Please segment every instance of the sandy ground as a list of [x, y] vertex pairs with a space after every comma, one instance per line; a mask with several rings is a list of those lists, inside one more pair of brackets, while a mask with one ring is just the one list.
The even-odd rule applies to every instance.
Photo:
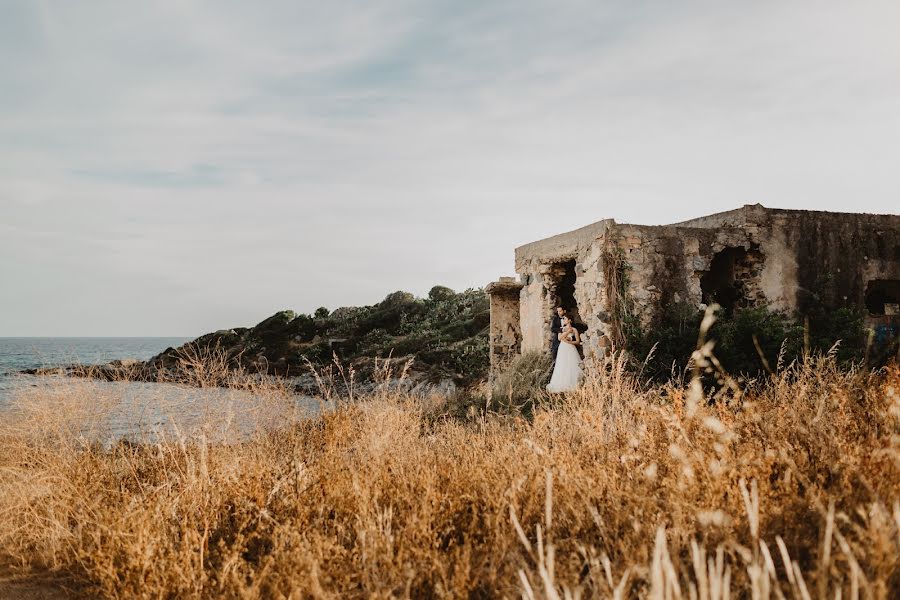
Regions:
[[68, 581], [58, 576], [50, 573], [42, 575], [22, 575], [4, 565], [0, 565], [0, 600], [47, 600], [68, 599], [78, 597]]

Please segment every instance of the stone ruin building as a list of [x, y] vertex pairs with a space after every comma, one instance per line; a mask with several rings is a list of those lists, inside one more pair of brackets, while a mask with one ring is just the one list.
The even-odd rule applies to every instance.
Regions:
[[685, 303], [700, 309], [714, 302], [727, 309], [760, 306], [789, 313], [800, 312], [815, 298], [826, 310], [852, 306], [866, 309], [868, 326], [879, 335], [895, 336], [900, 322], [900, 216], [771, 209], [756, 204], [675, 224], [656, 226], [621, 224], [609, 219], [516, 248], [514, 265], [519, 278], [503, 277], [487, 286], [490, 297], [490, 346], [492, 371], [521, 352], [549, 349], [551, 316], [555, 305], [564, 305], [586, 329], [582, 336], [585, 356], [599, 356], [626, 343], [622, 330], [623, 314], [646, 329], [669, 304]]

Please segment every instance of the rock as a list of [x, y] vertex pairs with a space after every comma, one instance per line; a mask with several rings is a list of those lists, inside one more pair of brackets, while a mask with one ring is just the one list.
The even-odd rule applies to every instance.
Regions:
[[[327, 316], [321, 310], [317, 318], [284, 310], [250, 328], [221, 329], [202, 336], [178, 348], [170, 348], [145, 362], [122, 360], [99, 366], [76, 365], [53, 372], [83, 377], [179, 382], [199, 385], [198, 374], [191, 365], [208, 357], [215, 362], [248, 373], [260, 372], [268, 376], [288, 377], [299, 393], [318, 393], [318, 385], [308, 373], [310, 363], [330, 369], [335, 353], [345, 368], [354, 370], [357, 385], [373, 389], [376, 381], [383, 380], [385, 367], [396, 381], [387, 385], [406, 392], [419, 386], [423, 393], [437, 385], [449, 390], [452, 386], [438, 382], [448, 380], [454, 385], [477, 380], [487, 372], [487, 330], [489, 323], [488, 297], [480, 290], [468, 290], [458, 294], [449, 288], [437, 286], [431, 290], [431, 301], [421, 300], [406, 292], [393, 292], [382, 302], [372, 306], [339, 308]], [[204, 380], [203, 384], [227, 385], [228, 381], [214, 382]], [[412, 362], [404, 380], [398, 378]], [[379, 358], [393, 353], [401, 355], [389, 359]]]
[[142, 362], [135, 359], [124, 359], [122, 360], [114, 360], [109, 363], [108, 362], [108, 366], [114, 368], [132, 368], [142, 364]]

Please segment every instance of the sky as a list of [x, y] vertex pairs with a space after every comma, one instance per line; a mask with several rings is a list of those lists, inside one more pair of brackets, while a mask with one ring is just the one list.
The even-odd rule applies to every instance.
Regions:
[[109, 1], [0, 0], [0, 336], [192, 336], [228, 327], [253, 325], [278, 310], [372, 304], [398, 288], [423, 295], [436, 283], [465, 290], [513, 273], [514, 247], [604, 219], [657, 225], [759, 202], [770, 207], [897, 214], [900, 174], [900, 2], [756, 0], [701, 2], [487, 0], [327, 2], [199, 0]]

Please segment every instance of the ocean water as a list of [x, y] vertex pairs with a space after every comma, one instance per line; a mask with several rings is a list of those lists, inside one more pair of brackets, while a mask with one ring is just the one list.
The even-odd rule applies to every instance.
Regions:
[[200, 432], [207, 438], [232, 439], [235, 433], [242, 435], [263, 427], [271, 427], [316, 413], [321, 407], [318, 401], [307, 397], [281, 398], [263, 397], [239, 390], [192, 388], [175, 384], [132, 382], [110, 382], [52, 376], [39, 377], [19, 374], [24, 369], [80, 364], [104, 364], [117, 359], [146, 360], [170, 347], [178, 347], [189, 338], [0, 338], [0, 424], [21, 423], [23, 427], [46, 427], [61, 428], [89, 439], [107, 441], [123, 438], [150, 441], [166, 435], [194, 435]]
[[31, 368], [50, 367], [76, 363], [87, 364], [104, 364], [117, 359], [129, 359], [146, 360], [171, 347], [176, 347], [188, 341], [190, 338], [167, 338], [163, 337], [141, 338], [6, 338], [0, 337], [0, 377]]

